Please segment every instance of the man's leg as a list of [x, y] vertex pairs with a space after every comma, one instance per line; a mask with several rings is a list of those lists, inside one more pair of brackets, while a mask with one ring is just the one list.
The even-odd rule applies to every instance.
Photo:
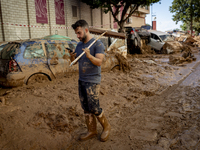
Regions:
[[87, 95], [86, 91], [85, 82], [79, 81], [79, 96], [82, 108], [83, 108], [85, 115], [85, 121], [87, 126], [88, 132], [80, 136], [80, 139], [81, 141], [89, 139], [97, 135], [97, 128], [96, 119], [94, 115], [95, 114], [90, 113], [88, 108]]
[[95, 114], [98, 120], [102, 126], [103, 127], [103, 131], [101, 135], [101, 141], [106, 142], [108, 138], [110, 133], [111, 127], [106, 118], [104, 113], [100, 107], [99, 100], [100, 84], [90, 83], [86, 83], [87, 98], [88, 102], [88, 108], [91, 113]]

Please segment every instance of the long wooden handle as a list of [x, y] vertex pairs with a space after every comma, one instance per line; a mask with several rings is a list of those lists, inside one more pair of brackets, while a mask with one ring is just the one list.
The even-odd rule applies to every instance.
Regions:
[[[84, 51], [72, 62], [71, 62], [70, 66], [71, 66], [77, 62], [85, 53], [85, 51]], [[87, 47], [88, 49], [99, 39], [108, 31], [106, 31], [103, 33], [96, 39]]]

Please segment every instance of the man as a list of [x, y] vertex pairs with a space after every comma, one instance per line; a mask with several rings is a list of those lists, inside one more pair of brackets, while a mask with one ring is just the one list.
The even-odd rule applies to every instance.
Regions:
[[80, 140], [86, 140], [93, 137], [97, 135], [97, 130], [96, 117], [104, 129], [101, 135], [101, 141], [105, 141], [108, 139], [110, 132], [111, 128], [109, 123], [108, 122], [102, 109], [99, 104], [99, 94], [101, 78], [101, 65], [103, 61], [104, 55], [104, 51], [105, 49], [102, 42], [98, 40], [92, 45], [90, 49], [86, 48], [95, 40], [90, 33], [88, 23], [84, 20], [79, 20], [75, 24], [71, 25], [80, 41], [77, 46], [74, 53], [72, 51], [70, 54], [70, 60], [72, 61], [77, 57], [85, 50], [85, 54], [80, 58], [78, 62], [79, 64], [79, 82], [78, 80], [79, 88], [79, 96], [82, 108], [83, 108], [85, 116], [85, 120], [88, 130], [86, 134], [80, 136]]

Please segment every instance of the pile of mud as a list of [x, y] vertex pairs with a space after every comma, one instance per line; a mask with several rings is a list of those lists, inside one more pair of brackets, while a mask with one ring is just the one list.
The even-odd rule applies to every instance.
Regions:
[[141, 50], [141, 54], [156, 54], [155, 51], [153, 51], [149, 45], [146, 45], [142, 46]]
[[[117, 59], [119, 63], [119, 70], [122, 70], [124, 72], [128, 72], [130, 71], [130, 67], [129, 63], [127, 59], [127, 49], [123, 49], [125, 50], [123, 51], [118, 48], [115, 48], [114, 46], [109, 50], [111, 51], [106, 51], [106, 53], [110, 54], [114, 54]], [[125, 52], [126, 50], [126, 54]]]

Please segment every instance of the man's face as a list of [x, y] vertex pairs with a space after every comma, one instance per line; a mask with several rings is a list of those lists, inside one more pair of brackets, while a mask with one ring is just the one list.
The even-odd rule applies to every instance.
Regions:
[[80, 41], [84, 42], [85, 41], [87, 36], [86, 37], [86, 33], [85, 28], [79, 27], [78, 26], [75, 30], [76, 35], [77, 33], [77, 39], [78, 37]]

